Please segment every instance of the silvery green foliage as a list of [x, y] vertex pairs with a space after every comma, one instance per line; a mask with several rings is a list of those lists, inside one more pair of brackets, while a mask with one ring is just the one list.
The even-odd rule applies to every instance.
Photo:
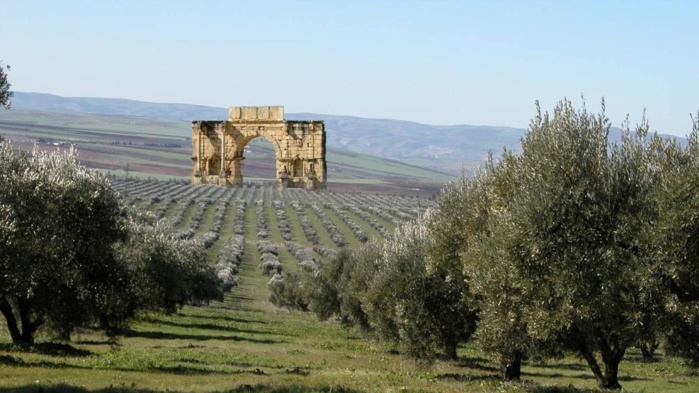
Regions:
[[8, 79], [8, 73], [10, 69], [10, 65], [6, 66], [0, 61], [0, 105], [6, 109], [11, 109], [11, 102], [10, 100], [14, 93], [10, 90], [11, 86]]
[[397, 228], [393, 236], [382, 243], [380, 247], [380, 258], [374, 262], [374, 276], [363, 295], [359, 295], [362, 302], [362, 308], [367, 314], [369, 323], [377, 334], [384, 338], [395, 341], [408, 356], [423, 357], [430, 356], [441, 350], [438, 340], [434, 335], [435, 325], [440, 323], [431, 317], [430, 308], [434, 306], [431, 301], [441, 301], [431, 295], [433, 288], [427, 274], [427, 262], [426, 246], [429, 239], [428, 216], [422, 219], [407, 222]]
[[693, 123], [692, 132], [687, 136], [688, 143], [684, 146], [672, 142], [662, 150], [663, 154], [661, 161], [665, 175], [658, 192], [661, 207], [656, 242], [656, 263], [653, 269], [673, 295], [672, 306], [674, 313], [666, 342], [667, 352], [688, 358], [693, 365], [699, 365], [699, 195], [696, 190], [699, 185], [699, 111], [692, 118]]
[[160, 219], [164, 217], [167, 210], [171, 204], [175, 202], [175, 200], [171, 198], [163, 198], [161, 205], [154, 212], [156, 216], [156, 217]]
[[285, 205], [283, 201], [279, 200], [274, 200], [272, 203], [275, 209], [275, 214], [277, 219], [277, 223], [280, 231], [281, 237], [286, 241], [291, 241], [293, 238], [292, 232], [284, 209]]
[[293, 274], [282, 277], [279, 273], [275, 273], [267, 284], [270, 291], [269, 301], [279, 307], [284, 307], [306, 311], [308, 308], [304, 286], [301, 282], [305, 279], [299, 274]]
[[[392, 211], [392, 209], [383, 207], [371, 206], [365, 206], [364, 209], [378, 216], [392, 224], [397, 226], [404, 220], [397, 218], [395, 216], [388, 213], [388, 211]], [[375, 221], [369, 214], [364, 213], [363, 215], [368, 219]], [[412, 219], [411, 217], [407, 219]]]
[[184, 217], [186, 211], [190, 205], [194, 203], [194, 199], [184, 198], [186, 199], [180, 199], [178, 208], [170, 219], [170, 224], [174, 227], [181, 223]]
[[[356, 238], [361, 241], [364, 242], [368, 240], [368, 237], [361, 227], [344, 212], [337, 204], [333, 203], [328, 203], [324, 205], [333, 211], [351, 230]], [[384, 234], [379, 228], [385, 231], [385, 229], [376, 223], [378, 227], [374, 227], [381, 233]], [[374, 226], [371, 222], [369, 223]]]
[[215, 212], [210, 230], [201, 235], [198, 240], [203, 244], [205, 248], [209, 248], [213, 246], [219, 238], [220, 231], [223, 224], [223, 220], [225, 213], [226, 209], [228, 205], [226, 202], [219, 202]]
[[210, 200], [206, 199], [197, 203], [197, 209], [195, 213], [192, 217], [189, 225], [189, 229], [195, 231], [198, 229], [201, 224], [201, 222], [206, 211], [211, 202]]
[[323, 225], [327, 231], [331, 239], [336, 245], [338, 247], [343, 247], [346, 243], [344, 238], [337, 228], [327, 216], [323, 210], [319, 205], [315, 204], [311, 204], [311, 208], [321, 221]]
[[291, 241], [286, 241], [285, 245], [287, 249], [297, 260], [300, 268], [306, 271], [310, 272], [314, 272], [318, 270], [320, 266], [318, 264], [313, 258], [309, 250], [304, 247], [298, 243]]
[[256, 204], [255, 213], [257, 224], [258, 233], [257, 234], [258, 239], [265, 239], [269, 236], [267, 228], [266, 219], [264, 213], [264, 200], [258, 200]]
[[298, 221], [301, 226], [305, 236], [308, 241], [313, 244], [318, 244], [317, 232], [316, 232], [310, 219], [306, 216], [304, 207], [301, 203], [297, 202], [292, 202], [292, 208], [297, 212]]
[[216, 267], [216, 273], [221, 282], [221, 287], [222, 291], [227, 292], [233, 287], [237, 285], [237, 280], [235, 276], [237, 275], [244, 251], [245, 243], [245, 238], [241, 235], [233, 235], [221, 249], [219, 252]]
[[[368, 241], [368, 236], [360, 226], [355, 222], [351, 220], [347, 217], [345, 221], [353, 232], [356, 238], [362, 242]], [[351, 212], [355, 214], [360, 217], [366, 221], [371, 223], [372, 219], [368, 213], [357, 207], [353, 205], [347, 205], [346, 208]], [[381, 226], [379, 225], [377, 228]]]
[[313, 245], [313, 250], [327, 260], [329, 260], [334, 259], [337, 255], [337, 251], [331, 248], [325, 246], [319, 245]]
[[279, 261], [277, 249], [275, 244], [267, 240], [258, 240], [258, 251], [260, 252], [261, 256], [260, 268], [263, 274], [269, 275], [271, 276], [275, 274], [281, 274], [282, 270], [282, 266], [280, 261]]
[[233, 230], [236, 235], [245, 235], [245, 213], [247, 202], [243, 201], [239, 201], [236, 205], [236, 214], [234, 220], [234, 228]]
[[[31, 154], [15, 151], [9, 143], [0, 142], [0, 208], [2, 215], [0, 229], [0, 301], [0, 307], [14, 342], [30, 344], [38, 327], [45, 327], [64, 338], [77, 327], [87, 325], [105, 316], [113, 301], [118, 303], [120, 286], [126, 278], [125, 268], [114, 259], [110, 245], [123, 237], [122, 209], [105, 176], [97, 172], [91, 172], [78, 164], [74, 150], [45, 153], [35, 148]], [[21, 326], [16, 322], [25, 317]]]
[[[656, 136], [648, 137], [648, 124], [643, 120], [635, 134], [625, 131], [619, 143], [609, 144], [608, 137], [610, 124], [603, 111], [596, 115], [574, 109], [570, 101], [565, 100], [558, 104], [551, 115], [538, 112], [522, 142], [522, 155], [506, 153], [500, 163], [490, 160], [482, 205], [488, 221], [479, 242], [473, 243], [466, 265], [475, 290], [484, 297], [479, 335], [488, 341], [499, 341], [503, 347], [529, 338], [530, 343], [548, 343], [552, 346], [566, 346], [577, 351], [588, 363], [601, 388], [618, 388], [618, 365], [627, 349], [647, 330], [643, 322], [664, 314], [665, 302], [657, 280], [652, 280], [654, 224], [658, 216], [658, 204], [653, 192], [662, 174], [654, 153], [664, 143]], [[605, 371], [601, 370], [595, 353], [601, 353]]]
[[204, 247], [199, 241], [179, 238], [165, 221], [159, 220], [150, 212], [131, 212], [128, 224], [128, 238], [122, 243], [117, 244], [116, 251], [119, 259], [127, 263], [132, 279], [130, 290], [132, 295], [132, 308], [168, 312], [173, 312], [184, 304], [202, 304], [214, 299], [222, 299], [221, 283], [213, 266], [209, 265]]

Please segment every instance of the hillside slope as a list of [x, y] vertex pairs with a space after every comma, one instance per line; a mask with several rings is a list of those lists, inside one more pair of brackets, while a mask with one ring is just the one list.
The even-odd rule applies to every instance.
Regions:
[[[489, 151], [500, 153], [504, 147], [517, 151], [526, 129], [491, 126], [455, 125], [446, 126], [430, 125], [407, 121], [387, 119], [373, 119], [349, 116], [308, 113], [285, 113], [288, 120], [324, 120], [328, 137], [328, 147], [399, 161], [417, 167], [457, 175], [464, 169], [471, 170], [482, 165]], [[199, 105], [145, 102], [127, 99], [62, 97], [49, 94], [16, 92], [12, 107], [19, 109], [65, 113], [84, 113], [115, 116], [134, 118], [166, 120], [172, 122], [181, 122], [183, 135], [189, 135], [189, 121], [227, 119], [227, 109]], [[617, 128], [611, 128], [610, 140], [619, 140], [621, 131]], [[685, 138], [678, 138], [682, 144]], [[665, 134], [665, 138], [675, 138]]]
[[[36, 144], [43, 149], [66, 148], [71, 145], [77, 146], [80, 160], [89, 167], [105, 170], [112, 173], [143, 177], [187, 179], [191, 171], [191, 125], [184, 121], [152, 119], [122, 116], [12, 109], [0, 112], [0, 134], [12, 141], [18, 147], [29, 151]], [[453, 176], [426, 168], [418, 167], [394, 160], [359, 153], [340, 148], [329, 147], [327, 152], [329, 185], [330, 189], [432, 194], [437, 192], [445, 182], [452, 180]], [[275, 178], [274, 155], [271, 143], [259, 138], [247, 145], [243, 167], [243, 176], [248, 181], [270, 181]]]
[[[401, 161], [413, 165], [458, 174], [462, 167], [473, 168], [482, 163], [489, 150], [500, 151], [504, 145], [516, 149], [525, 129], [501, 127], [460, 125], [448, 126], [436, 126], [406, 121], [386, 119], [370, 119], [357, 117], [309, 113], [285, 113], [288, 120], [325, 120], [328, 137], [328, 146], [346, 149], [350, 151]], [[15, 92], [13, 107], [19, 109], [68, 113], [83, 113], [124, 116], [176, 121], [227, 119], [227, 109], [195, 105], [142, 102], [133, 100], [101, 98], [82, 98], [62, 97], [48, 94]]]

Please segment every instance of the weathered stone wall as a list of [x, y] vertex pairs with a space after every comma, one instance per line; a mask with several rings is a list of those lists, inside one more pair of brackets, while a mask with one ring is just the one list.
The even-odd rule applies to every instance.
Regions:
[[325, 156], [326, 136], [323, 121], [284, 121], [284, 108], [280, 106], [267, 106], [265, 107], [229, 107], [229, 119], [225, 121], [193, 121], [193, 169], [191, 180], [194, 184], [216, 184], [228, 186], [237, 186], [243, 184], [242, 165], [244, 147], [252, 140], [260, 136], [271, 142], [275, 149], [277, 182], [280, 187], [316, 189], [325, 188], [327, 170]]
[[284, 106], [264, 106], [260, 107], [229, 107], [229, 121], [253, 121], [257, 120], [262, 121], [284, 121]]

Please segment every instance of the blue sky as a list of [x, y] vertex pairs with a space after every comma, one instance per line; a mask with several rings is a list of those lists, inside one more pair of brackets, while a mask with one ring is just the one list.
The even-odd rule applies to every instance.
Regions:
[[540, 99], [543, 109], [549, 109], [566, 96], [579, 103], [583, 93], [589, 110], [598, 111], [600, 98], [605, 96], [609, 118], [618, 126], [628, 113], [634, 123], [646, 108], [653, 130], [685, 136], [691, 125], [689, 114], [699, 110], [699, 1], [387, 1], [293, 1], [180, 1], [131, 0], [70, 1], [0, 0], [0, 59], [12, 66], [10, 78], [14, 90], [50, 93], [65, 96], [115, 97], [160, 102], [175, 102], [227, 107], [231, 105], [284, 105], [287, 112], [309, 112], [409, 120], [432, 124], [464, 124], [526, 127], [534, 112], [534, 101]]

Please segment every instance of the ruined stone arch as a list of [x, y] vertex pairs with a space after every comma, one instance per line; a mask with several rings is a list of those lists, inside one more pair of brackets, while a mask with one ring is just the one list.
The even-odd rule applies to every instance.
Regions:
[[272, 143], [275, 151], [275, 168], [278, 187], [317, 189], [325, 188], [327, 167], [325, 156], [326, 135], [323, 121], [285, 121], [283, 107], [230, 107], [228, 121], [193, 121], [193, 152], [192, 157], [193, 169], [190, 181], [195, 184], [216, 184], [226, 186], [239, 186], [243, 184], [242, 163], [244, 156], [244, 148], [251, 140], [261, 137]]

